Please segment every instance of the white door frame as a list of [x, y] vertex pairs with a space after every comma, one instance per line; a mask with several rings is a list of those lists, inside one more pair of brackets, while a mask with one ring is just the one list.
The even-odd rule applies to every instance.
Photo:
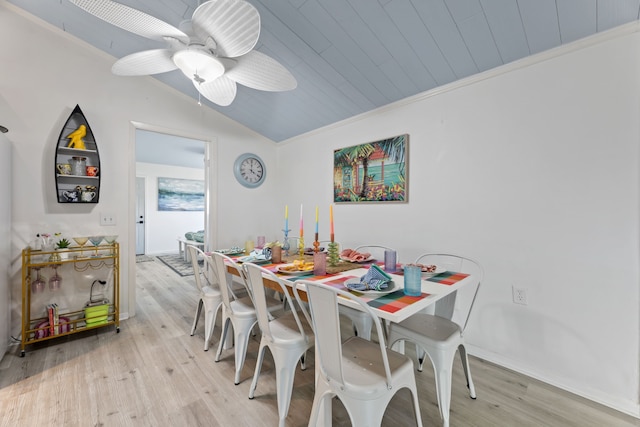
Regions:
[[120, 256], [126, 256], [128, 261], [127, 277], [128, 289], [128, 313], [129, 317], [135, 316], [136, 302], [136, 274], [135, 221], [130, 221], [136, 216], [136, 156], [135, 152], [136, 130], [138, 129], [192, 139], [203, 141], [205, 146], [205, 228], [206, 232], [205, 241], [205, 248], [217, 247], [217, 208], [218, 183], [215, 178], [217, 169], [217, 139], [210, 136], [199, 135], [139, 122], [131, 121], [130, 125], [129, 140], [130, 140], [128, 157], [129, 161], [129, 190], [128, 221], [128, 250]]

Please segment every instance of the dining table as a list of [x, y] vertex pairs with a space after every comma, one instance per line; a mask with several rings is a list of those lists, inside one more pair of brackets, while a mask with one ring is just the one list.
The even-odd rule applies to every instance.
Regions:
[[[421, 311], [456, 291], [474, 280], [473, 276], [464, 273], [445, 271], [435, 275], [423, 274], [421, 281], [421, 295], [417, 296], [405, 295], [403, 287], [403, 264], [398, 263], [395, 272], [387, 272], [391, 278], [391, 289], [380, 291], [368, 291], [362, 292], [350, 291], [365, 301], [378, 317], [388, 322], [400, 322]], [[362, 277], [367, 273], [373, 263], [384, 269], [384, 263], [378, 260], [371, 260], [361, 263], [355, 263], [340, 261], [334, 269], [327, 267], [327, 273], [323, 275], [316, 275], [312, 270], [305, 273], [296, 272], [292, 273], [285, 271], [279, 267], [292, 263], [294, 259], [300, 259], [299, 255], [284, 257], [283, 262], [276, 264], [267, 262], [259, 263], [262, 267], [274, 273], [291, 289], [295, 286], [302, 301], [307, 301], [306, 292], [302, 286], [295, 284], [301, 279], [319, 282], [343, 290], [349, 290], [346, 285], [347, 281]], [[265, 276], [264, 286], [278, 292], [282, 292], [281, 286], [268, 276]], [[358, 309], [359, 305], [341, 297], [338, 303]], [[228, 271], [235, 276], [239, 275], [234, 267], [228, 265]], [[303, 258], [308, 261], [313, 258], [307, 255]], [[241, 257], [231, 257], [237, 262]]]
[[[390, 292], [366, 292], [350, 291], [365, 301], [375, 314], [386, 322], [400, 322], [419, 312], [423, 311], [440, 300], [452, 294], [465, 285], [473, 283], [477, 278], [465, 273], [450, 271], [444, 271], [437, 274], [423, 274], [421, 278], [421, 294], [417, 296], [404, 295], [404, 289], [403, 264], [397, 263], [395, 272], [386, 272], [391, 277]], [[303, 274], [287, 272], [281, 268], [297, 259], [311, 260], [313, 256], [305, 255], [294, 255], [283, 258], [283, 263], [274, 264], [267, 261], [258, 264], [275, 273], [287, 286], [292, 294], [295, 287], [301, 300], [307, 301], [307, 295], [303, 285], [296, 283], [301, 279], [318, 282], [338, 289], [347, 290], [346, 282], [364, 276], [374, 264], [384, 269], [384, 262], [377, 260], [370, 260], [360, 263], [341, 261], [336, 265], [327, 267], [327, 273], [323, 275], [317, 275], [312, 271]], [[325, 405], [321, 409], [318, 425], [331, 426], [331, 405]], [[266, 274], [263, 282], [265, 287], [278, 292], [283, 292], [281, 286]], [[361, 309], [358, 304], [345, 298], [338, 298], [338, 303], [357, 309]], [[394, 350], [403, 352], [405, 346], [401, 344], [394, 346]], [[228, 265], [228, 270], [231, 274], [239, 275], [234, 267]], [[318, 364], [316, 364], [316, 376], [320, 374]], [[242, 257], [232, 257], [237, 261]]]

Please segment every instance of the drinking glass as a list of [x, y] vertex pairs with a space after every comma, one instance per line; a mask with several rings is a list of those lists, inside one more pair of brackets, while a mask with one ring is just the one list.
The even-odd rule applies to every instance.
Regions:
[[59, 264], [55, 264], [51, 266], [54, 270], [54, 275], [51, 276], [49, 280], [49, 289], [52, 291], [56, 291], [60, 289], [62, 280], [62, 277], [59, 275], [57, 270], [59, 266]]
[[83, 257], [83, 249], [84, 245], [88, 242], [89, 238], [87, 237], [73, 237], [73, 240], [81, 247], [81, 251], [80, 256]]
[[410, 296], [421, 296], [421, 267], [416, 265], [404, 265], [404, 294]]
[[322, 252], [314, 252], [313, 257], [314, 264], [314, 268], [313, 273], [317, 276], [322, 276], [326, 274], [326, 253]]
[[104, 238], [104, 236], [90, 236], [89, 239], [89, 241], [93, 244], [95, 248], [95, 252], [94, 256], [97, 257], [98, 255], [98, 250], [97, 248]]
[[114, 250], [113, 246], [116, 241], [117, 241], [118, 235], [111, 235], [107, 236], [104, 236], [104, 238], [105, 242], [111, 246], [110, 255], [114, 255]]
[[36, 278], [33, 280], [31, 285], [32, 293], [39, 293], [43, 291], [44, 291], [46, 283], [44, 279], [42, 277], [40, 273], [41, 267], [34, 267], [34, 270], [36, 270]]
[[259, 236], [258, 235], [257, 240], [255, 247], [259, 249], [262, 249], [264, 246], [266, 242], [266, 237], [264, 236]]
[[385, 250], [384, 253], [384, 267], [385, 271], [393, 273], [394, 272], [396, 272], [396, 262], [397, 254], [395, 250]]

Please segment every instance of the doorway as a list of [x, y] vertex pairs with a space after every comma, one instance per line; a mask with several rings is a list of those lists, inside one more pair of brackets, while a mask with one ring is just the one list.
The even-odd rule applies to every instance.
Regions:
[[[136, 157], [139, 151], [144, 145], [141, 141], [141, 134], [156, 134], [159, 138], [168, 140], [169, 144], [163, 145], [161, 150], [156, 146], [151, 150], [151, 154], [163, 153], [165, 158], [175, 159], [182, 156], [175, 155], [175, 150], [181, 146], [187, 153], [197, 150], [200, 156], [199, 165], [204, 171], [205, 202], [203, 227], [205, 231], [205, 248], [209, 248], [217, 235], [216, 224], [216, 217], [214, 205], [217, 198], [217, 184], [214, 171], [214, 154], [217, 150], [217, 142], [213, 140], [208, 140], [197, 135], [180, 134], [172, 130], [132, 121], [130, 135], [131, 143], [130, 159], [131, 163], [129, 183], [130, 190], [129, 217], [135, 221], [129, 220], [129, 245], [127, 255], [128, 262], [130, 266], [128, 270], [128, 307], [130, 316], [135, 316], [136, 292], [135, 280], [136, 272], [136, 254], [141, 252], [141, 243], [145, 254], [153, 254], [150, 240], [151, 232], [149, 225], [151, 212], [149, 208], [154, 208], [152, 199], [155, 193], [152, 184], [157, 184], [157, 177], [139, 174]], [[171, 248], [177, 250], [176, 235], [172, 235], [170, 240], [172, 244]], [[143, 206], [144, 213], [140, 214], [138, 206]], [[186, 140], [192, 144], [181, 145]], [[143, 186], [143, 191], [138, 191], [139, 186]], [[198, 144], [196, 148], [192, 145], [196, 142]], [[142, 229], [140, 233], [136, 232], [138, 228]], [[181, 230], [185, 232], [198, 230]], [[160, 167], [160, 162], [154, 161]], [[166, 155], [172, 151], [173, 155]], [[137, 223], [142, 220], [142, 224]]]

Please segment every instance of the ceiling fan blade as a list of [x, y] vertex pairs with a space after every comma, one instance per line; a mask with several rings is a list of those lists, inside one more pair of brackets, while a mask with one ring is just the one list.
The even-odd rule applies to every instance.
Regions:
[[211, 101], [221, 106], [227, 106], [231, 104], [235, 98], [237, 89], [236, 83], [232, 80], [223, 75], [215, 80], [207, 83], [200, 84], [195, 81], [193, 81], [195, 87], [201, 94]]
[[258, 51], [252, 51], [239, 58], [236, 58], [237, 64], [226, 73], [227, 77], [245, 86], [255, 89], [266, 91], [283, 91], [295, 89], [297, 86], [297, 82], [294, 76], [282, 65], [274, 59]]
[[172, 59], [174, 51], [170, 49], [156, 49], [143, 51], [128, 55], [116, 61], [112, 67], [112, 73], [116, 75], [127, 76], [137, 76], [162, 73], [174, 70], [178, 68]]
[[260, 16], [256, 8], [244, 0], [211, 0], [203, 3], [195, 10], [192, 21], [193, 29], [197, 37], [205, 43], [210, 36], [215, 43], [215, 50], [218, 56], [227, 57], [235, 57], [243, 55], [253, 49], [258, 40], [260, 32]]
[[185, 43], [189, 43], [189, 37], [183, 32], [177, 28], [159, 19], [138, 10], [110, 0], [69, 0], [75, 5], [89, 13], [111, 24], [141, 36], [151, 39], [163, 41], [165, 37], [173, 37]]

